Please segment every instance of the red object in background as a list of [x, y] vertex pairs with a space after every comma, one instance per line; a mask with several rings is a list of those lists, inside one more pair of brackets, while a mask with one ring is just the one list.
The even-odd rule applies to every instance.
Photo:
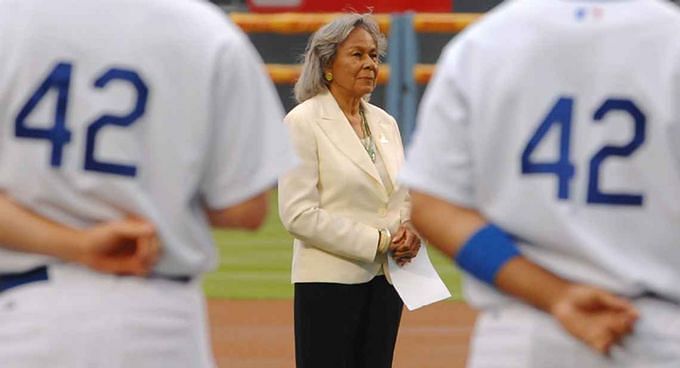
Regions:
[[433, 12], [451, 12], [453, 9], [453, 0], [372, 0], [247, 0], [249, 10], [254, 12], [336, 12], [352, 10], [358, 12], [364, 12], [370, 9], [375, 13], [384, 13], [404, 11]]

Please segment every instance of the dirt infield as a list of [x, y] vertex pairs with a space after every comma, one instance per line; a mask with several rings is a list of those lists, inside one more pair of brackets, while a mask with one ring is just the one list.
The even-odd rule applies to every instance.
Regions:
[[[292, 301], [248, 301], [210, 300], [208, 305], [213, 345], [219, 368], [294, 368]], [[451, 302], [441, 302], [413, 312], [404, 311], [402, 322], [397, 343], [394, 368], [463, 368], [465, 363], [468, 341], [476, 313], [463, 303]]]

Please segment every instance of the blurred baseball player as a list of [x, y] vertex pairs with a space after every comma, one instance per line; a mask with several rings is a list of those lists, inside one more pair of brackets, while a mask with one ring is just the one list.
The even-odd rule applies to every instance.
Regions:
[[[258, 228], [266, 211], [266, 190], [275, 183], [277, 175], [294, 164], [279, 102], [255, 49], [218, 8], [206, 2], [189, 0], [52, 0], [0, 0], [0, 191], [0, 216], [3, 242], [0, 259], [0, 367], [214, 367], [208, 340], [200, 275], [218, 263], [209, 227]], [[148, 275], [144, 277], [121, 277], [116, 274]]]
[[624, 1], [515, 0], [506, 2], [453, 40], [446, 48], [421, 106], [418, 129], [401, 179], [414, 190], [412, 219], [423, 236], [450, 255], [470, 275], [465, 284], [467, 300], [481, 309], [471, 347], [469, 367], [680, 367], [680, 118], [680, 14], [675, 6], [662, 0]]

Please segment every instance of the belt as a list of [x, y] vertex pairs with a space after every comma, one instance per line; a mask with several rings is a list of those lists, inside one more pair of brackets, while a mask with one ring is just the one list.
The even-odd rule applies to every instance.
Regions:
[[46, 281], [48, 280], [47, 266], [41, 266], [36, 268], [35, 268], [28, 271], [15, 273], [6, 273], [0, 274], [0, 292], [3, 292], [12, 288], [33, 282]]
[[182, 283], [187, 283], [191, 281], [193, 277], [189, 276], [169, 275], [164, 275], [153, 273], [147, 277], [154, 279], [161, 279]]
[[[27, 271], [14, 273], [0, 273], [0, 293], [19, 286], [30, 283], [48, 280], [48, 266], [40, 266]], [[191, 276], [176, 276], [153, 274], [148, 278], [161, 279], [182, 283], [187, 283], [193, 280]]]
[[637, 300], [635, 299], [649, 298], [658, 300], [677, 305], [680, 305], [680, 302], [671, 297], [664, 295], [651, 291], [646, 291], [633, 297], [630, 299]]

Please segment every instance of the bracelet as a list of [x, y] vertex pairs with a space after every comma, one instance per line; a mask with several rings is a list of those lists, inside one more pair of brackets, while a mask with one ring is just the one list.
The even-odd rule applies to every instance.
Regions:
[[378, 253], [383, 254], [387, 253], [388, 249], [389, 251], [389, 246], [391, 242], [391, 234], [389, 230], [385, 228], [380, 228], [379, 231], [378, 252]]
[[472, 235], [460, 249], [454, 258], [457, 264], [464, 270], [487, 284], [494, 286], [496, 274], [507, 262], [521, 254], [511, 236], [498, 227], [492, 224], [488, 224]]

